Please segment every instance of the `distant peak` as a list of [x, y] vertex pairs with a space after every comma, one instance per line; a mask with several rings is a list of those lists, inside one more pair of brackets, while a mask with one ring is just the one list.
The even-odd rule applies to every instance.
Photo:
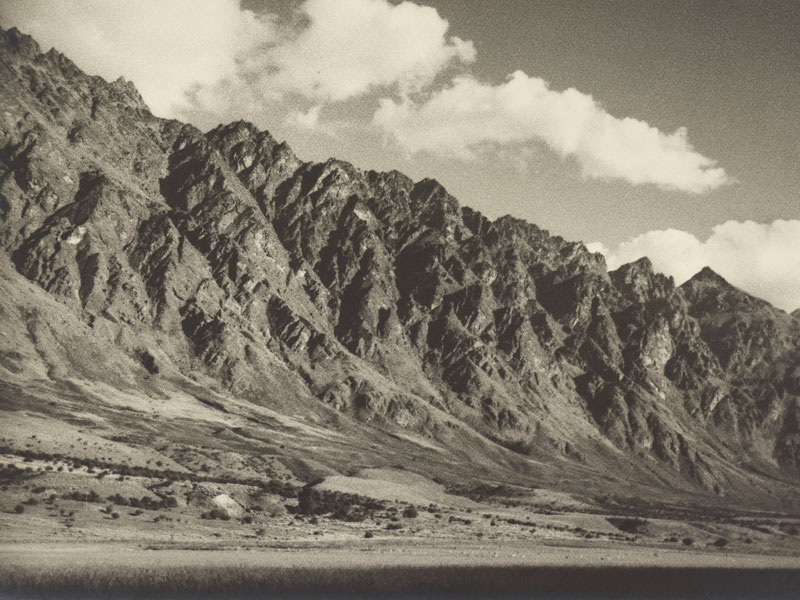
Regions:
[[720, 284], [731, 285], [726, 279], [707, 266], [705, 266], [688, 281], [712, 282]]
[[655, 270], [651, 261], [648, 257], [644, 256], [636, 260], [622, 265], [615, 271], [622, 273], [642, 272], [651, 273]]

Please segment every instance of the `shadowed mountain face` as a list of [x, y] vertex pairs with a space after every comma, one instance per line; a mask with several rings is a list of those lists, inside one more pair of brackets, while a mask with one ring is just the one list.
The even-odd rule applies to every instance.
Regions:
[[[174, 392], [214, 395], [213, 406], [225, 412], [227, 398], [267, 407], [349, 436], [354, 448], [388, 460], [400, 440], [417, 439], [417, 470], [432, 472], [445, 463], [462, 473], [493, 473], [501, 480], [560, 482], [611, 488], [623, 481], [678, 493], [713, 493], [756, 503], [793, 502], [800, 458], [800, 320], [742, 292], [707, 268], [678, 288], [643, 259], [608, 274], [602, 257], [526, 222], [507, 217], [492, 221], [461, 205], [435, 180], [412, 181], [400, 173], [364, 172], [344, 162], [304, 163], [284, 144], [242, 121], [203, 133], [189, 125], [153, 117], [131, 83], [87, 76], [59, 52], [43, 53], [32, 39], [13, 29], [0, 33], [0, 244], [3, 248], [0, 311], [0, 380], [5, 398], [23, 392], [35, 406], [38, 390], [115, 390], [168, 403]], [[309, 446], [307, 458], [341, 472], [346, 458]]]

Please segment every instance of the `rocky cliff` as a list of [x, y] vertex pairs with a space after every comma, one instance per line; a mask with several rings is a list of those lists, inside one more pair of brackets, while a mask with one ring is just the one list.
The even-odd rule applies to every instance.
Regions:
[[[608, 274], [603, 257], [511, 216], [492, 221], [459, 203], [435, 180], [413, 181], [398, 172], [367, 172], [335, 159], [318, 165], [301, 161], [286, 144], [242, 121], [203, 132], [187, 124], [153, 117], [131, 83], [88, 76], [57, 51], [42, 53], [35, 41], [14, 29], [0, 33], [0, 230], [5, 298], [0, 306], [0, 374], [4, 394], [102, 385], [126, 393], [169, 398], [165, 390], [212, 390], [221, 398], [232, 398], [290, 415], [305, 414], [335, 431], [381, 432], [448, 449], [464, 465], [501, 465], [524, 480], [544, 464], [575, 477], [615, 482], [620, 474], [649, 486], [740, 495], [759, 501], [795, 485], [800, 457], [800, 320], [735, 288], [707, 268], [678, 288], [643, 258]], [[336, 469], [335, 460], [308, 449], [309, 457]]]

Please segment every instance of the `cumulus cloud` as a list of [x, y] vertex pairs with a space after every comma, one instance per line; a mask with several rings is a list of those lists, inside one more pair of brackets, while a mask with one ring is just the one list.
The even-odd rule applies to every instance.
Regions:
[[663, 188], [701, 194], [729, 182], [726, 172], [712, 160], [695, 151], [689, 142], [685, 128], [666, 134], [640, 120], [610, 116], [591, 96], [571, 88], [562, 92], [551, 90], [545, 80], [516, 71], [501, 85], [485, 84], [468, 75], [455, 78], [450, 86], [432, 94], [424, 101], [383, 99], [372, 120], [410, 153], [426, 151], [469, 159], [485, 144], [505, 144], [513, 142], [541, 141], [564, 157], [575, 157], [586, 177], [622, 179], [633, 184], [655, 184]]
[[713, 228], [708, 240], [700, 241], [690, 233], [673, 229], [647, 232], [623, 243], [611, 251], [599, 243], [588, 244], [587, 248], [605, 255], [610, 271], [644, 256], [649, 257], [655, 269], [675, 278], [677, 284], [683, 283], [705, 266], [709, 266], [732, 284], [769, 301], [779, 308], [790, 311], [800, 307], [800, 220], [777, 220], [767, 225], [750, 221], [728, 221]]
[[394, 5], [384, 0], [306, 0], [301, 9], [309, 23], [298, 31], [284, 32], [287, 39], [253, 56], [246, 66], [247, 70], [256, 72], [265, 91], [274, 94], [296, 93], [318, 101], [340, 101], [363, 94], [375, 87], [399, 85], [402, 92], [417, 90], [431, 82], [437, 74], [454, 62], [471, 63], [475, 58], [475, 51], [471, 42], [447, 36], [448, 22], [440, 17], [435, 9], [407, 2]]
[[[424, 87], [452, 63], [472, 63], [476, 54], [471, 42], [447, 36], [448, 24], [434, 9], [408, 2], [395, 5], [386, 0], [306, 0], [299, 7], [300, 18], [294, 23], [281, 22], [276, 16], [242, 9], [238, 0], [79, 0], [6, 0], [0, 7], [0, 17], [6, 26], [15, 25], [47, 46], [53, 46], [70, 56], [82, 69], [113, 79], [123, 75], [135, 83], [153, 111], [164, 116], [181, 116], [199, 108], [220, 113], [221, 118], [239, 118], [230, 112], [246, 101], [248, 114], [259, 104], [281, 101], [293, 93], [319, 103], [346, 100], [379, 88], [393, 87], [403, 94]], [[316, 125], [314, 109], [303, 116], [294, 114], [295, 124]]]
[[187, 103], [186, 91], [194, 87], [214, 85], [237, 71], [237, 59], [275, 36], [275, 28], [270, 19], [257, 17], [253, 12], [241, 9], [238, 0], [139, 0], [135, 2], [124, 0], [5, 0], [0, 5], [0, 18], [6, 28], [13, 25], [30, 34], [46, 48], [54, 47], [68, 56], [87, 72], [112, 79], [122, 76], [133, 81], [153, 111], [161, 116], [176, 116]]

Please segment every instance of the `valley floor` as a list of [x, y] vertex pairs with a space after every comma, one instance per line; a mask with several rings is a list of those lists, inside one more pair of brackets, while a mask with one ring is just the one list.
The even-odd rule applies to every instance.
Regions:
[[453, 594], [475, 597], [522, 595], [529, 597], [657, 597], [794, 598], [800, 586], [800, 562], [796, 557], [639, 547], [633, 548], [520, 543], [506, 544], [447, 543], [417, 540], [365, 541], [344, 546], [340, 543], [288, 544], [281, 548], [256, 545], [176, 547], [175, 543], [155, 546], [125, 543], [29, 543], [0, 545], [0, 590], [18, 597], [47, 596], [115, 597], [141, 594], [169, 597], [181, 593], [197, 596], [257, 596], [265, 594], [326, 593], [327, 597], [363, 594], [404, 594], [413, 597], [442, 597]]

